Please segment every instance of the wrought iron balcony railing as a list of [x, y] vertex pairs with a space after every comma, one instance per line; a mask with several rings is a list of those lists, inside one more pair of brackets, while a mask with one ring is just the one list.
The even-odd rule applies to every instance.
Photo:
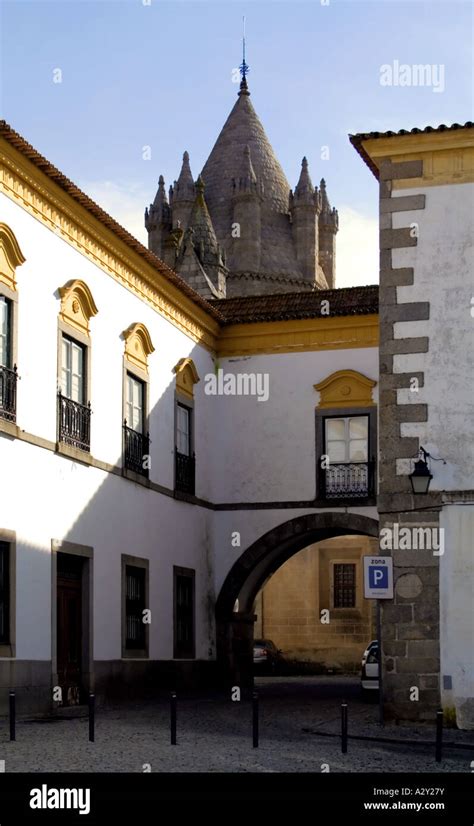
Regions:
[[375, 472], [375, 460], [363, 463], [347, 463], [335, 464], [331, 463], [329, 467], [322, 470], [321, 498], [328, 500], [337, 499], [366, 499], [374, 496], [375, 486], [374, 482]]
[[66, 397], [59, 391], [58, 396], [58, 435], [59, 441], [84, 451], [90, 452], [90, 433], [91, 411], [90, 401], [87, 406]]
[[148, 478], [149, 474], [149, 449], [150, 443], [149, 434], [143, 434], [127, 426], [127, 421], [124, 420], [123, 430], [124, 434], [124, 467], [129, 470], [133, 471]]
[[0, 417], [10, 422], [16, 422], [16, 416], [17, 373], [16, 364], [12, 370], [4, 366], [0, 366]]
[[190, 456], [180, 453], [176, 447], [175, 450], [175, 489], [178, 491], [194, 495], [195, 491], [195, 455]]

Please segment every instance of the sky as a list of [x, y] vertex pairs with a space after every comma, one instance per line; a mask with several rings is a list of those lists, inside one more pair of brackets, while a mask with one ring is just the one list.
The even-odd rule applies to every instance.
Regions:
[[[143, 210], [154, 198], [159, 174], [164, 175], [167, 188], [179, 175], [183, 150], [189, 150], [192, 173], [197, 178], [236, 99], [235, 70], [242, 60], [242, 16], [246, 17], [246, 41], [251, 99], [292, 188], [297, 184], [303, 154], [307, 156], [314, 184], [325, 177], [331, 204], [339, 209], [340, 229], [337, 239], [337, 287], [378, 282], [378, 188], [373, 176], [348, 141], [348, 133], [405, 129], [466, 121], [473, 118], [473, 7], [470, 0], [307, 0], [76, 0], [0, 0], [0, 115], [50, 161], [146, 245]], [[396, 66], [431, 66], [431, 83], [401, 85]]]

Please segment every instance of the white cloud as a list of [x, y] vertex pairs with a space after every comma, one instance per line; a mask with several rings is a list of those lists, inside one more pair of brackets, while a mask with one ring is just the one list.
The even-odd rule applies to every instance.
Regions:
[[378, 218], [368, 217], [346, 205], [339, 209], [339, 231], [336, 237], [336, 287], [358, 286], [379, 283], [379, 249]]
[[144, 224], [144, 215], [145, 207], [149, 205], [150, 192], [136, 185], [119, 184], [109, 181], [91, 181], [81, 185], [82, 190], [113, 218], [133, 235], [139, 241], [147, 247], [147, 234]]

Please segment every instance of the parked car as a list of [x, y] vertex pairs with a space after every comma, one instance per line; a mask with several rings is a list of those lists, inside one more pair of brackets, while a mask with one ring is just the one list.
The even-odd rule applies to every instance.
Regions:
[[258, 672], [267, 671], [271, 673], [276, 673], [277, 669], [282, 665], [284, 661], [281, 650], [276, 647], [273, 641], [266, 639], [254, 640], [253, 655], [253, 661], [254, 667]]
[[379, 690], [379, 645], [378, 640], [372, 640], [364, 652], [362, 659], [361, 682], [362, 693], [367, 696]]

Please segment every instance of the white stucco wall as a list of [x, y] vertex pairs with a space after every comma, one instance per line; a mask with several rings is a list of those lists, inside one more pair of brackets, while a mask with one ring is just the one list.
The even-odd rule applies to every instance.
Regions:
[[[474, 323], [472, 299], [474, 292], [474, 183], [397, 190], [393, 197], [425, 194], [425, 209], [408, 212], [393, 213], [393, 225], [395, 229], [418, 223], [418, 241], [417, 246], [392, 250], [392, 267], [414, 267], [414, 286], [397, 287], [398, 302], [430, 302], [430, 318], [426, 321], [399, 322], [395, 324], [395, 338], [429, 336], [429, 353], [394, 356], [394, 372], [424, 371], [424, 387], [415, 392], [406, 389], [398, 390], [398, 402], [402, 404], [428, 403], [428, 422], [401, 425], [401, 436], [419, 436], [421, 445], [433, 455], [446, 460], [446, 465], [434, 461], [432, 465], [432, 490], [458, 490], [474, 488], [474, 445], [470, 435], [474, 418]], [[399, 472], [409, 472], [409, 462], [399, 462]]]
[[[378, 348], [352, 349], [261, 355], [220, 360], [220, 366], [225, 373], [256, 373], [268, 375], [269, 397], [267, 401], [258, 401], [256, 396], [210, 396], [214, 412], [215, 429], [213, 437], [213, 478], [212, 497], [215, 502], [269, 502], [314, 500], [316, 479], [315, 411], [320, 395], [313, 386], [338, 370], [353, 369], [378, 382]], [[378, 400], [378, 386], [373, 391], [374, 402]]]
[[[474, 420], [474, 315], [472, 301], [474, 293], [474, 184], [449, 185], [398, 190], [393, 197], [425, 194], [425, 209], [408, 212], [393, 213], [393, 228], [418, 225], [418, 246], [392, 250], [392, 267], [414, 267], [414, 285], [397, 288], [398, 302], [430, 302], [430, 316], [428, 320], [395, 323], [395, 338], [429, 336], [429, 352], [394, 356], [395, 372], [424, 371], [424, 385], [417, 393], [406, 389], [398, 390], [398, 404], [428, 404], [428, 422], [401, 424], [401, 436], [418, 436], [421, 445], [436, 458], [440, 457], [446, 462], [431, 461], [431, 491], [468, 491], [474, 489], [474, 447], [472, 439], [472, 424]], [[472, 553], [474, 530], [474, 506], [470, 495], [461, 493], [458, 500], [464, 504], [448, 504], [443, 507], [439, 525], [444, 531], [445, 554], [440, 558], [440, 625], [442, 702], [445, 708], [455, 708], [458, 725], [462, 728], [474, 728], [474, 562]], [[399, 473], [410, 473], [411, 460], [399, 460], [397, 469]]]
[[[22, 429], [52, 441], [56, 440], [57, 335], [60, 300], [57, 290], [69, 280], [79, 278], [90, 288], [99, 312], [91, 321], [91, 401], [93, 414], [91, 428], [91, 452], [95, 458], [113, 464], [120, 461], [122, 446], [122, 378], [124, 342], [120, 335], [133, 322], [143, 322], [149, 330], [155, 351], [149, 358], [150, 428], [152, 465], [150, 479], [172, 488], [174, 475], [174, 367], [180, 358], [192, 356], [200, 377], [213, 368], [211, 355], [137, 297], [5, 196], [0, 194], [1, 219], [10, 226], [16, 236], [26, 260], [17, 270], [19, 305], [18, 338], [18, 368], [21, 380], [18, 384], [17, 422]], [[196, 384], [195, 447], [200, 458], [197, 475], [197, 494], [205, 498], [209, 495], [208, 445], [210, 423], [208, 417], [200, 414], [204, 382]]]
[[51, 539], [65, 540], [94, 547], [94, 655], [96, 659], [121, 659], [121, 555], [126, 554], [150, 559], [150, 606], [152, 610], [152, 623], [150, 629], [150, 658], [173, 658], [173, 565], [196, 569], [196, 656], [207, 659], [210, 633], [207, 617], [207, 603], [210, 587], [207, 560], [210, 511], [180, 503], [111, 474], [77, 463], [46, 450], [17, 441], [0, 438], [1, 464], [9, 468], [9, 485], [2, 492], [0, 527], [17, 532], [17, 658], [22, 659], [49, 659], [51, 651]]
[[[251, 396], [210, 396], [205, 393], [205, 376], [215, 370], [211, 355], [7, 197], [0, 195], [1, 219], [13, 230], [27, 262], [18, 269], [18, 388], [17, 423], [21, 431], [56, 442], [58, 314], [61, 306], [57, 289], [71, 279], [81, 279], [89, 286], [99, 312], [91, 321], [91, 456], [104, 462], [121, 467], [123, 399], [122, 377], [124, 344], [120, 334], [133, 322], [145, 323], [156, 350], [149, 358], [151, 462], [150, 479], [172, 490], [174, 482], [174, 365], [183, 357], [192, 356], [201, 379], [195, 388], [196, 495], [215, 503], [255, 503], [312, 500], [315, 495], [315, 410], [319, 396], [312, 386], [339, 369], [354, 369], [377, 381], [378, 362], [376, 348], [256, 356], [243, 359], [223, 359], [219, 365], [226, 372], [265, 372], [269, 378], [269, 400], [262, 402]], [[93, 655], [96, 660], [121, 659], [121, 554], [150, 559], [150, 658], [173, 658], [173, 565], [196, 570], [196, 658], [214, 657], [213, 603], [230, 568], [247, 547], [269, 530], [312, 509], [293, 508], [220, 511], [180, 502], [118, 476], [2, 434], [0, 438], [0, 464], [9, 471], [0, 502], [0, 528], [17, 532], [16, 658], [42, 660], [51, 658], [51, 540], [69, 541], [94, 548]], [[375, 508], [353, 508], [353, 512], [376, 516]], [[238, 547], [230, 541], [235, 530], [242, 536]]]
[[[474, 576], [473, 553], [474, 521], [474, 501], [469, 504], [444, 506], [441, 514], [440, 525], [445, 532], [445, 553], [440, 559], [440, 615], [441, 681], [443, 706], [449, 708], [455, 707], [458, 727], [474, 729]], [[451, 678], [452, 689], [444, 688], [446, 677]]]
[[[0, 465], [8, 468], [8, 484], [1, 485], [0, 528], [17, 532], [17, 659], [49, 659], [51, 655], [51, 539], [66, 540], [94, 547], [94, 657], [99, 660], [121, 658], [121, 553], [150, 559], [150, 604], [153, 612], [150, 633], [150, 658], [173, 657], [173, 564], [196, 570], [196, 657], [208, 658], [210, 629], [207, 621], [210, 572], [208, 563], [211, 511], [173, 500], [115, 475], [70, 460], [51, 451], [2, 435], [0, 439]], [[91, 400], [92, 404], [91, 453], [94, 458], [121, 466], [123, 409], [122, 380], [124, 343], [120, 335], [133, 321], [146, 324], [156, 350], [149, 358], [151, 481], [172, 489], [174, 484], [174, 366], [181, 357], [192, 357], [201, 376], [213, 367], [210, 354], [5, 196], [0, 195], [1, 219], [13, 230], [27, 262], [17, 269], [18, 293], [18, 385], [17, 424], [22, 430], [55, 443], [56, 438], [57, 342], [60, 302], [57, 289], [71, 279], [80, 278], [89, 286], [99, 311], [91, 321]], [[203, 409], [204, 381], [195, 386], [195, 449], [198, 456], [196, 494], [209, 498], [209, 440], [212, 424]]]

